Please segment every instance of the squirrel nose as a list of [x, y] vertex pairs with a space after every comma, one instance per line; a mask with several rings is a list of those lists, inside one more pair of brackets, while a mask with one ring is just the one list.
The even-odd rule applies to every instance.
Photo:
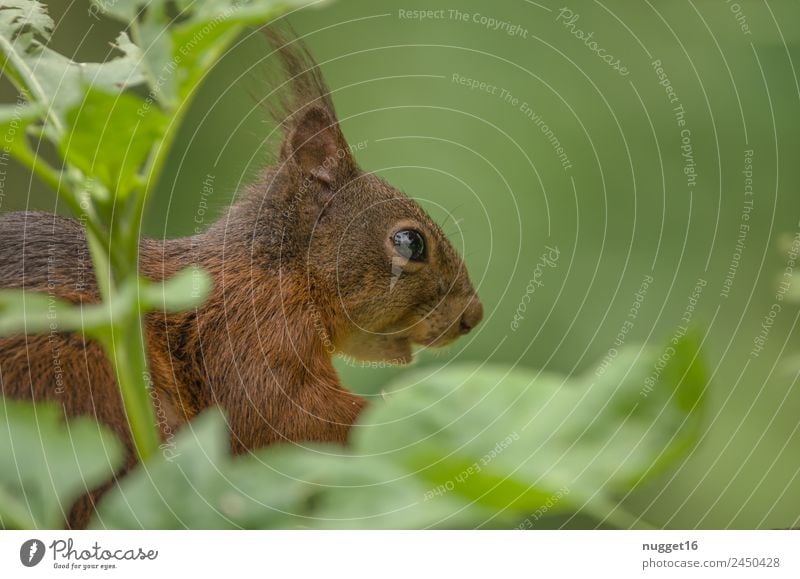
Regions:
[[468, 334], [473, 328], [479, 324], [483, 316], [483, 310], [481, 302], [475, 297], [470, 301], [463, 314], [460, 321], [460, 334]]

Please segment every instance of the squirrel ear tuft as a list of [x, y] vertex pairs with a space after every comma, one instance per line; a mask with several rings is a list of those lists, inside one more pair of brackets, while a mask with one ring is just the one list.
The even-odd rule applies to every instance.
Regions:
[[330, 186], [350, 175], [354, 165], [347, 143], [336, 120], [322, 107], [311, 106], [297, 113], [297, 117], [293, 121], [282, 150], [282, 155], [286, 161], [298, 167], [304, 176], [310, 176]]

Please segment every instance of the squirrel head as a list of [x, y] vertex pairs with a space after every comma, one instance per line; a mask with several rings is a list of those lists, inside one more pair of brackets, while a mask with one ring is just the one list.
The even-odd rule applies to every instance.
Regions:
[[277, 165], [270, 169], [261, 194], [261, 210], [270, 212], [271, 246], [280, 248], [278, 258], [286, 267], [301, 264], [315, 316], [326, 321], [326, 337], [337, 352], [365, 360], [381, 360], [401, 364], [411, 362], [413, 345], [432, 347], [444, 346], [473, 329], [482, 319], [482, 306], [461, 258], [441, 229], [416, 202], [378, 176], [360, 169], [340, 128], [330, 95], [312, 58], [296, 39], [288, 42], [271, 32], [267, 36], [277, 46], [291, 89], [279, 112], [284, 136]]

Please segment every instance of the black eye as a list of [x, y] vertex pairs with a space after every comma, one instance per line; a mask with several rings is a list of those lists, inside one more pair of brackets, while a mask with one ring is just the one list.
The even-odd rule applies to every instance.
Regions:
[[425, 244], [422, 234], [414, 230], [402, 230], [395, 233], [393, 237], [393, 242], [396, 249], [400, 255], [407, 259], [414, 261], [422, 261], [425, 256]]

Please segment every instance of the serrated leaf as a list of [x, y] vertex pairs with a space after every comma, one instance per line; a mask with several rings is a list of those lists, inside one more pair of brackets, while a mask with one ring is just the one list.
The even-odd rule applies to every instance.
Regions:
[[[144, 78], [139, 65], [141, 55], [124, 32], [119, 35], [116, 44], [122, 55], [102, 63], [77, 63], [42, 44], [42, 33], [26, 32], [20, 34], [16, 23], [0, 27], [0, 52], [3, 56], [3, 70], [32, 103], [40, 107], [47, 116], [46, 134], [56, 143], [64, 133], [66, 112], [81, 101], [88, 87], [109, 92], [116, 93], [142, 82]], [[30, 2], [20, 0], [19, 4], [29, 4]]]
[[472, 527], [485, 524], [505, 526], [547, 505], [548, 512], [585, 509], [598, 516], [616, 493], [628, 490], [644, 477], [668, 465], [695, 441], [705, 374], [697, 359], [698, 349], [692, 339], [684, 339], [668, 348], [670, 359], [660, 366], [658, 383], [648, 389], [649, 379], [664, 350], [627, 348], [600, 376], [590, 374], [572, 379], [525, 370], [462, 364], [413, 372], [399, 384], [405, 388], [383, 405], [374, 407], [356, 427], [351, 450], [331, 445], [276, 446], [247, 457], [227, 457], [224, 422], [216, 411], [205, 414], [181, 432], [162, 458], [128, 476], [102, 501], [94, 526], [110, 528], [375, 528]]
[[25, 32], [36, 34], [48, 41], [55, 24], [48, 14], [45, 5], [35, 0], [3, 0], [0, 4], [0, 34], [12, 39]]
[[129, 23], [135, 10], [134, 5], [147, 5], [147, 10], [139, 23], [137, 39], [142, 49], [142, 68], [150, 88], [150, 97], [156, 100], [168, 111], [177, 110], [180, 105], [193, 91], [209, 70], [223, 55], [222, 48], [227, 47], [249, 24], [261, 24], [290, 9], [308, 5], [313, 0], [184, 0], [174, 3], [180, 12], [180, 19], [169, 28], [169, 33], [165, 33], [166, 22], [163, 17], [166, 7], [166, 0], [151, 0], [147, 2], [140, 0], [129, 3], [124, 10], [115, 16]]
[[457, 364], [436, 368], [425, 368], [404, 375], [393, 387], [399, 390], [388, 403], [368, 410], [355, 434], [355, 450], [385, 456], [431, 482], [430, 486], [518, 517], [524, 517], [559, 496], [551, 511], [585, 509], [600, 515], [616, 494], [629, 490], [642, 479], [671, 463], [697, 440], [701, 397], [706, 381], [694, 340], [690, 337], [665, 348], [623, 349], [609, 367], [573, 378], [482, 364]]
[[174, 442], [163, 446], [164, 455], [149, 464], [146, 470], [140, 467], [123, 479], [101, 502], [92, 524], [93, 528], [221, 528], [418, 528], [428, 526], [464, 526], [473, 515], [459, 499], [424, 505], [420, 499], [424, 489], [390, 463], [375, 458], [353, 456], [337, 445], [281, 446], [266, 449], [249, 456], [231, 457], [228, 453], [225, 422], [219, 410], [210, 410], [179, 432]]
[[88, 418], [78, 418], [64, 422], [62, 411], [53, 404], [33, 404], [0, 398], [0, 528], [51, 529], [61, 527], [70, 508], [78, 497], [107, 480], [122, 463], [123, 447], [111, 432]]

